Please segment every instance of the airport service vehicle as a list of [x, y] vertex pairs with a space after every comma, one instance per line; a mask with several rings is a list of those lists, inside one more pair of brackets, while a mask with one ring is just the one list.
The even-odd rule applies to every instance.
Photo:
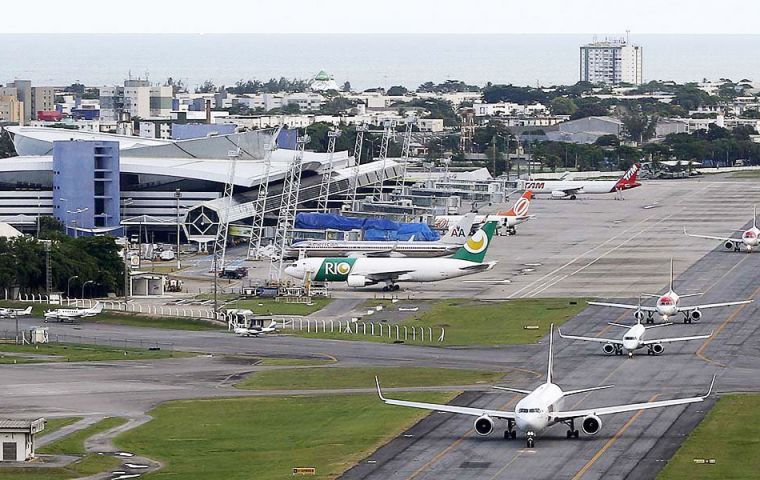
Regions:
[[518, 180], [517, 185], [518, 189], [526, 190], [530, 190], [535, 194], [550, 194], [552, 198], [575, 200], [579, 194], [599, 194], [618, 193], [623, 191], [641, 186], [636, 180], [641, 165], [638, 162], [630, 167], [620, 179], [615, 181], [573, 180], [538, 181], [530, 180]]
[[742, 231], [742, 235], [741, 238], [726, 237], [692, 234], [687, 233], [686, 227], [684, 227], [684, 234], [689, 237], [702, 238], [723, 241], [726, 249], [736, 251], [740, 251], [742, 245], [746, 248], [747, 252], [751, 253], [752, 249], [760, 245], [760, 229], [758, 229], [756, 222], [756, 205], [753, 210], [753, 224], [750, 229]]
[[700, 296], [702, 293], [679, 295], [673, 290], [673, 261], [671, 258], [670, 273], [670, 282], [669, 289], [664, 295], [643, 293], [641, 296], [658, 298], [654, 307], [638, 305], [625, 304], [601, 302], [588, 302], [589, 305], [594, 305], [635, 310], [634, 317], [638, 320], [643, 320], [646, 312], [646, 323], [654, 323], [653, 317], [655, 313], [659, 315], [665, 323], [669, 318], [679, 313], [683, 314], [684, 318], [682, 322], [691, 324], [694, 321], [699, 321], [702, 316], [701, 310], [706, 309], [738, 305], [751, 303], [752, 300], [737, 301], [685, 306], [680, 306], [680, 300], [687, 297]]
[[[512, 235], [516, 234], [516, 230], [515, 226], [524, 222], [534, 217], [534, 215], [528, 215], [527, 212], [534, 194], [528, 189], [520, 198], [510, 210], [489, 215], [479, 215], [474, 218], [474, 226], [479, 227], [484, 223], [490, 221], [496, 221], [499, 228], [504, 227], [508, 235]], [[441, 230], [447, 228], [451, 223], [461, 221], [463, 215], [449, 215], [445, 216], [437, 216], [433, 227]], [[469, 233], [469, 229], [465, 232]]]
[[348, 241], [326, 240], [304, 240], [291, 245], [286, 251], [286, 258], [299, 258], [301, 253], [308, 257], [337, 257], [341, 256], [352, 257], [409, 257], [418, 258], [448, 256], [454, 254], [465, 241], [469, 234], [476, 215], [472, 213], [463, 216], [455, 223], [439, 241], [382, 241]]
[[73, 321], [77, 319], [95, 316], [101, 313], [103, 309], [103, 305], [98, 301], [92, 308], [70, 309], [64, 309], [48, 310], [44, 314], [45, 321], [56, 320], [60, 322]]
[[27, 316], [31, 315], [32, 311], [32, 307], [30, 306], [25, 309], [0, 308], [0, 318], [13, 318], [21, 316]]
[[516, 439], [518, 429], [526, 435], [527, 448], [534, 448], [536, 436], [552, 425], [562, 423], [568, 426], [567, 438], [579, 438], [579, 431], [575, 429], [575, 422], [580, 421], [583, 432], [587, 435], [596, 435], [602, 428], [602, 416], [648, 409], [674, 406], [700, 402], [710, 396], [715, 380], [714, 376], [706, 395], [700, 396], [660, 401], [636, 403], [613, 406], [572, 410], [562, 410], [565, 397], [613, 387], [610, 385], [563, 391], [553, 380], [552, 374], [553, 364], [553, 324], [550, 334], [548, 364], [546, 382], [531, 390], [525, 390], [507, 387], [496, 386], [492, 388], [527, 395], [516, 404], [513, 411], [499, 410], [389, 399], [383, 396], [378, 378], [376, 377], [377, 392], [381, 400], [387, 404], [415, 408], [466, 415], [475, 417], [474, 428], [478, 435], [487, 436], [493, 432], [496, 420], [507, 420], [507, 429], [504, 433], [504, 439]]
[[248, 327], [242, 326], [236, 326], [234, 329], [234, 333], [242, 337], [243, 336], [247, 337], [254, 336], [256, 337], [263, 334], [274, 333], [277, 329], [277, 324], [274, 319], [268, 326], [252, 326]]
[[235, 279], [239, 279], [245, 277], [247, 277], [248, 273], [247, 267], [225, 267], [219, 271], [218, 276], [221, 278]]
[[384, 291], [398, 290], [398, 282], [431, 282], [474, 274], [492, 269], [496, 262], [483, 262], [486, 253], [496, 228], [495, 222], [488, 222], [467, 239], [464, 245], [460, 247], [453, 256], [442, 258], [392, 258], [354, 257], [302, 258], [285, 268], [285, 274], [300, 279], [308, 278], [313, 281], [345, 281], [349, 287], [362, 287], [385, 282]]
[[633, 357], [634, 352], [639, 349], [647, 348], [647, 355], [661, 355], [664, 351], [662, 344], [711, 338], [712, 334], [704, 335], [646, 340], [645, 338], [646, 332], [650, 329], [665, 326], [672, 325], [672, 323], [666, 323], [655, 325], [645, 326], [639, 321], [633, 326], [610, 322], [609, 325], [625, 328], [627, 329], [621, 339], [609, 339], [594, 337], [589, 337], [570, 335], [565, 335], [559, 330], [560, 337], [568, 339], [579, 340], [589, 342], [595, 342], [604, 344], [602, 348], [603, 352], [608, 355], [622, 355], [625, 350], [630, 358]]

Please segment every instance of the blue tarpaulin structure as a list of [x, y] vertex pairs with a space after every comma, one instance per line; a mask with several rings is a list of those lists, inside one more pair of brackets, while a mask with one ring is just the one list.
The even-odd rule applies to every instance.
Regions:
[[414, 237], [414, 241], [435, 241], [440, 239], [439, 234], [429, 228], [428, 224], [418, 223], [404, 223], [394, 222], [386, 219], [356, 218], [324, 213], [297, 213], [295, 228], [310, 229], [329, 229], [345, 231], [352, 230], [362, 230], [364, 240], [393, 240], [406, 241]]

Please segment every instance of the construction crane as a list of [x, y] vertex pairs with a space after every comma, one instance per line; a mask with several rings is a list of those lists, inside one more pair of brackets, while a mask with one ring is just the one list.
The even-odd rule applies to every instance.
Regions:
[[[254, 203], [254, 210], [252, 218], [251, 230], [249, 236], [249, 245], [247, 255], [247, 259], [252, 259], [259, 260], [262, 240], [264, 232], [264, 226], [265, 208], [269, 193], [269, 180], [271, 168], [271, 158], [274, 147], [274, 143], [269, 143], [264, 146], [266, 151], [264, 161], [264, 171], [261, 183], [259, 185], [258, 193]], [[273, 137], [277, 139], [277, 133]]]
[[390, 120], [384, 122], [384, 128], [381, 143], [380, 153], [378, 161], [382, 162], [381, 171], [376, 185], [374, 191], [374, 195], [377, 200], [380, 200], [383, 188], [383, 184], [386, 179], [386, 163], [389, 144], [393, 131], [394, 122]]
[[269, 275], [270, 279], [280, 281], [283, 267], [283, 259], [287, 242], [288, 232], [294, 227], [301, 179], [303, 157], [305, 146], [309, 141], [308, 135], [303, 135], [297, 139], [297, 149], [288, 172], [284, 180], [277, 225], [274, 240], [274, 251], [270, 258]]
[[356, 201], [358, 182], [358, 178], [360, 170], [360, 164], [362, 152], [364, 132], [368, 131], [368, 126], [364, 124], [356, 126], [356, 140], [354, 150], [354, 160], [355, 164], [353, 170], [353, 183], [350, 198], [351, 206], [352, 210]]
[[335, 129], [328, 131], [328, 146], [327, 151], [328, 157], [328, 161], [323, 173], [322, 181], [320, 185], [320, 191], [317, 204], [317, 212], [327, 212], [327, 210], [333, 173], [333, 163], [336, 141], [341, 134], [340, 130]]
[[402, 170], [400, 176], [397, 176], [396, 187], [401, 193], [403, 191], [403, 187], [406, 181], [407, 168], [410, 155], [410, 147], [413, 127], [417, 122], [417, 117], [407, 117], [405, 120], [405, 129], [402, 146], [401, 160], [402, 164]]
[[225, 207], [218, 213], [218, 224], [213, 251], [212, 262], [212, 269], [217, 276], [217, 269], [223, 269], [226, 252], [226, 242], [229, 225], [229, 211], [232, 204], [232, 199], [234, 187], [234, 179], [236, 168], [236, 164], [241, 155], [241, 150], [239, 149], [228, 151], [228, 172], [223, 195]]

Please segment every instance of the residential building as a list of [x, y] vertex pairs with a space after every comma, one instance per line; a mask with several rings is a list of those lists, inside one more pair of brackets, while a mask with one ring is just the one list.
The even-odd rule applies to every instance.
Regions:
[[30, 80], [15, 80], [15, 81], [7, 84], [7, 87], [15, 88], [18, 101], [23, 103], [23, 107], [24, 111], [23, 116], [23, 123], [28, 124], [32, 118], [32, 89]]
[[48, 112], [56, 110], [55, 105], [56, 88], [54, 87], [38, 86], [40, 87], [31, 87], [31, 117], [35, 119], [37, 118], [38, 112]]
[[15, 95], [2, 95], [3, 92], [0, 92], [0, 121], [15, 123], [24, 124], [24, 106], [23, 102], [20, 102]]
[[108, 86], [100, 88], [101, 119], [110, 120], [119, 120], [120, 113], [124, 112], [129, 113], [131, 117], [147, 118], [152, 117], [168, 117], [172, 110], [173, 91], [171, 86], [151, 86], [147, 80], [135, 79], [124, 80], [124, 86]]
[[587, 44], [580, 47], [580, 80], [596, 84], [616, 85], [621, 83], [638, 84], [642, 83], [642, 47], [628, 43], [624, 40], [607, 40]]

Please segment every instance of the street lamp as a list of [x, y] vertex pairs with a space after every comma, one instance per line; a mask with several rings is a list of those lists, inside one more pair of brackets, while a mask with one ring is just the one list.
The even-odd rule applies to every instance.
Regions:
[[89, 284], [93, 284], [96, 282], [92, 280], [87, 280], [89, 281], [84, 282], [82, 286], [82, 297], [80, 298], [84, 299], [84, 297], [85, 287]]
[[71, 280], [79, 278], [79, 276], [78, 275], [74, 275], [67, 280], [67, 299], [70, 298], [70, 284]]
[[[89, 210], [89, 209], [90, 208], [87, 207], [83, 208], [79, 208], [74, 211], [68, 210], [67, 209], [67, 214], [71, 214], [72, 213], [76, 215], [76, 216], [73, 222], [74, 224], [74, 238], [77, 238], [77, 223], [79, 218], [79, 214]], [[80, 224], [81, 226], [81, 221]]]

